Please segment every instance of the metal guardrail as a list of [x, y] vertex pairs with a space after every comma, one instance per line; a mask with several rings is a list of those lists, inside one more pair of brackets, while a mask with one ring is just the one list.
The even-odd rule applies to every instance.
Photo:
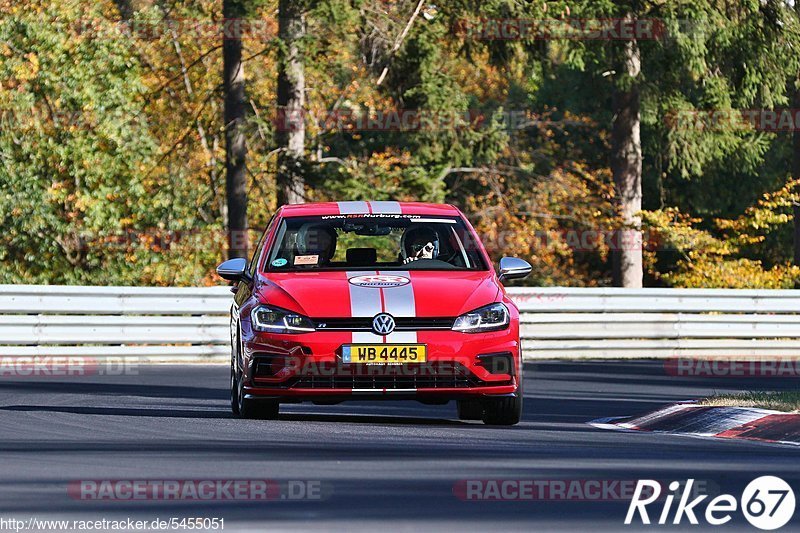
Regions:
[[228, 287], [192, 288], [179, 288], [0, 285], [0, 353], [4, 356], [44, 356], [133, 357], [144, 360], [227, 360], [230, 354], [228, 317], [232, 296]]
[[[725, 356], [787, 356], [800, 354], [800, 291], [780, 290], [559, 288], [509, 288], [509, 293], [520, 308], [523, 351], [526, 358]], [[135, 357], [147, 360], [226, 360], [229, 353], [228, 312], [232, 298], [228, 287], [194, 288], [88, 287], [58, 286], [0, 286], [0, 354], [4, 357], [45, 356]]]
[[734, 356], [738, 357], [793, 356], [800, 354], [800, 291], [785, 290], [670, 289], [565, 288], [510, 288], [508, 292], [520, 308], [523, 352], [529, 358], [589, 357], [593, 358]]

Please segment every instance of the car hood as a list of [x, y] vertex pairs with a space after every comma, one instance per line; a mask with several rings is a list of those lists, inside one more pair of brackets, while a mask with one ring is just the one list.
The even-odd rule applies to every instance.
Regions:
[[270, 273], [263, 277], [257, 291], [258, 301], [297, 312], [313, 318], [333, 318], [370, 317], [383, 311], [394, 316], [441, 317], [454, 317], [499, 300], [502, 289], [492, 271], [398, 271], [361, 272], [316, 272]]

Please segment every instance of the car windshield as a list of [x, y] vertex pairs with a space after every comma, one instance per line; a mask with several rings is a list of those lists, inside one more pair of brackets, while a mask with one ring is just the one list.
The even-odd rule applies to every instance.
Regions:
[[349, 270], [486, 270], [486, 266], [472, 233], [459, 217], [425, 217], [414, 215], [332, 215], [311, 217], [291, 217], [283, 220], [264, 267], [269, 271]]

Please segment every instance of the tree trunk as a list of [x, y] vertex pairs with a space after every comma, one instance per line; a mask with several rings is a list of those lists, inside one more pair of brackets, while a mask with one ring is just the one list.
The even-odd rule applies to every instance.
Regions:
[[302, 3], [297, 0], [279, 0], [279, 36], [282, 46], [278, 68], [277, 101], [278, 116], [277, 139], [279, 149], [277, 179], [278, 205], [303, 203], [305, 199], [303, 172], [303, 164], [305, 148], [305, 124], [304, 120], [305, 90], [304, 67], [299, 42], [304, 36], [306, 31]]
[[621, 79], [615, 87], [612, 97], [613, 116], [611, 165], [615, 186], [615, 191], [621, 217], [622, 227], [614, 241], [615, 249], [612, 253], [612, 268], [614, 285], [629, 288], [641, 288], [643, 280], [641, 218], [636, 214], [642, 209], [642, 156], [640, 134], [640, 93], [637, 79], [641, 69], [641, 61], [639, 49], [635, 39], [623, 42], [622, 56], [618, 73]]
[[[248, 242], [247, 233], [248, 228], [247, 215], [247, 179], [246, 158], [247, 150], [244, 132], [244, 126], [246, 105], [245, 94], [245, 81], [242, 60], [242, 43], [240, 35], [226, 36], [223, 41], [223, 60], [225, 101], [224, 112], [226, 147], [226, 176], [227, 222], [229, 249], [229, 257], [247, 257]], [[225, 20], [244, 19], [245, 9], [241, 0], [223, 0], [223, 15]], [[231, 27], [239, 27], [234, 23]]]
[[[795, 123], [793, 134], [793, 154], [792, 177], [795, 180], [800, 180], [800, 124]], [[795, 237], [794, 246], [794, 264], [800, 265], [800, 217], [797, 216], [800, 210], [795, 204], [794, 215], [794, 233]], [[800, 105], [800, 87], [795, 88], [793, 106], [792, 112], [797, 116]], [[797, 82], [800, 86], [800, 75]], [[795, 187], [796, 192], [800, 187]]]
[[132, 18], [134, 13], [134, 9], [129, 0], [114, 0], [120, 13], [121, 19], [126, 22]]

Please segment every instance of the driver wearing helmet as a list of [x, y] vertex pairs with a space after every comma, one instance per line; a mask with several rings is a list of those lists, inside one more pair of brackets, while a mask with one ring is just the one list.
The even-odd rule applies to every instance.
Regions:
[[296, 248], [299, 255], [317, 255], [317, 265], [323, 265], [329, 263], [335, 253], [337, 241], [337, 237], [335, 229], [326, 224], [311, 224], [302, 226], [298, 235]]
[[439, 239], [437, 233], [429, 227], [423, 226], [412, 226], [405, 231], [401, 240], [401, 249], [402, 263], [407, 264], [413, 261], [421, 259], [437, 259], [439, 255]]

